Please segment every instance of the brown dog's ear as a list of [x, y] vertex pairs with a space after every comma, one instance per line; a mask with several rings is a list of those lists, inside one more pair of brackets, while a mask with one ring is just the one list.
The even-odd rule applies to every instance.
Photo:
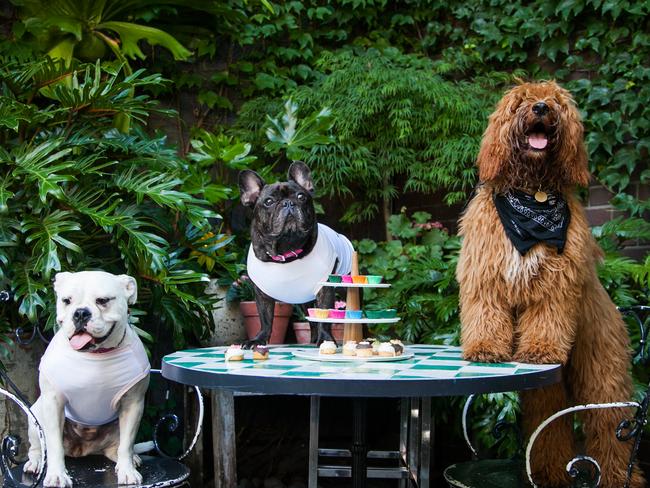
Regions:
[[491, 181], [499, 177], [500, 173], [504, 168], [510, 155], [509, 143], [507, 141], [507, 132], [509, 129], [509, 116], [506, 112], [506, 107], [501, 103], [497, 109], [489, 118], [488, 126], [483, 136], [477, 162], [479, 173], [479, 178], [481, 182]]
[[291, 165], [288, 171], [288, 180], [295, 182], [304, 188], [313, 195], [314, 192], [314, 185], [310, 170], [304, 162], [300, 161], [294, 161]]
[[584, 130], [580, 115], [568, 91], [563, 90], [563, 95], [565, 98], [564, 105], [565, 109], [562, 113], [563, 121], [562, 121], [566, 128], [566, 134], [559, 149], [558, 156], [563, 163], [562, 167], [566, 183], [571, 185], [588, 186], [590, 178], [590, 173], [588, 167], [588, 161], [586, 148], [584, 142]]
[[238, 180], [240, 191], [240, 196], [242, 204], [250, 207], [254, 206], [265, 184], [264, 180], [255, 172], [251, 170], [244, 170], [239, 173]]

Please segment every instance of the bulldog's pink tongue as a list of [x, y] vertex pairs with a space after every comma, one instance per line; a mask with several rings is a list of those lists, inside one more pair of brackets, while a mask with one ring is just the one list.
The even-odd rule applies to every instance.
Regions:
[[534, 133], [529, 135], [528, 140], [529, 145], [533, 148], [538, 149], [544, 149], [547, 145], [548, 141], [546, 135], [542, 133]]
[[69, 340], [70, 344], [73, 349], [78, 350], [82, 348], [87, 344], [93, 339], [91, 335], [86, 332], [82, 332], [74, 335]]

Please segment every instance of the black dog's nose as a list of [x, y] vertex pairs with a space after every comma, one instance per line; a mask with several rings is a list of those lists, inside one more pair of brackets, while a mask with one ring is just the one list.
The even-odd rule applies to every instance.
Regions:
[[534, 104], [532, 108], [533, 113], [539, 116], [543, 116], [544, 115], [548, 112], [549, 108], [547, 104], [543, 102], [539, 102], [535, 104]]
[[288, 207], [292, 208], [295, 207], [296, 203], [294, 201], [290, 200], [285, 200], [283, 201], [283, 205], [286, 209]]
[[74, 311], [72, 319], [74, 324], [77, 329], [81, 329], [89, 321], [92, 316], [92, 312], [87, 308], [79, 308]]

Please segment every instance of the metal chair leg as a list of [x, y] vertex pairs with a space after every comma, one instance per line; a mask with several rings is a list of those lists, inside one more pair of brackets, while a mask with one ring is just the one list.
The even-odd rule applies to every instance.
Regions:
[[320, 396], [310, 396], [310, 426], [309, 449], [308, 487], [309, 488], [317, 488], [318, 475], [319, 427], [320, 403]]

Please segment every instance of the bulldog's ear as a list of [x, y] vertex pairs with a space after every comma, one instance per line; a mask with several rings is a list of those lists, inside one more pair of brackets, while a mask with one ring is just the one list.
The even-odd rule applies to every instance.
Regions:
[[136, 303], [137, 299], [137, 284], [136, 280], [132, 277], [124, 274], [117, 277], [122, 281], [124, 288], [125, 297], [129, 305]]
[[66, 280], [73, 274], [69, 272], [60, 272], [55, 275], [53, 282], [54, 291], [58, 294], [62, 288], [65, 284]]
[[310, 169], [304, 162], [300, 161], [295, 161], [290, 165], [288, 172], [288, 180], [295, 182], [304, 188], [313, 195], [314, 192], [314, 185]]
[[265, 183], [261, 177], [255, 172], [251, 170], [244, 170], [239, 173], [238, 182], [240, 190], [240, 196], [242, 204], [250, 207], [254, 206], [260, 194], [262, 189], [265, 185]]

